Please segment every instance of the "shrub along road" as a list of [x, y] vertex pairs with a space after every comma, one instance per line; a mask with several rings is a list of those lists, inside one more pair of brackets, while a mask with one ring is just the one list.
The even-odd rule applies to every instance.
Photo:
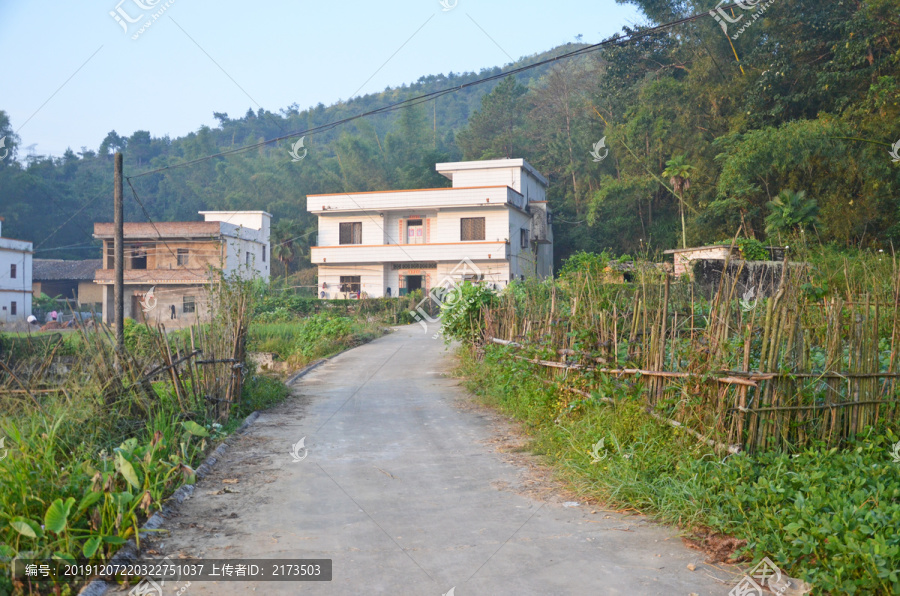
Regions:
[[[224, 458], [166, 526], [172, 533], [149, 544], [150, 556], [220, 558], [333, 558], [332, 583], [192, 582], [189, 594], [248, 594], [248, 589], [265, 594], [444, 594], [455, 587], [454, 596], [497, 594], [540, 594], [703, 595], [726, 594], [730, 586], [711, 577], [723, 571], [703, 565], [704, 554], [687, 549], [674, 531], [641, 517], [613, 514], [596, 505], [572, 504], [571, 497], [547, 485], [536, 491], [530, 455], [511, 457], [494, 447], [505, 424], [498, 417], [471, 406], [471, 398], [448, 373], [454, 361], [442, 343], [414, 324], [334, 358], [296, 382], [293, 399], [262, 414], [247, 433], [234, 441]], [[291, 447], [304, 438], [304, 446], [295, 451], [304, 460], [295, 462]]]

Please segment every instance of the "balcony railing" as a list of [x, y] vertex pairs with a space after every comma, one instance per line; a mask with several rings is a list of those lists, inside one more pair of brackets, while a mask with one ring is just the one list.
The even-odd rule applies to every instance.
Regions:
[[449, 207], [510, 205], [525, 211], [526, 203], [524, 196], [508, 186], [477, 187], [389, 191], [358, 193], [344, 193], [317, 195], [308, 195], [307, 200], [308, 212], [321, 213], [365, 211], [381, 211], [419, 209], [429, 209]]
[[464, 259], [479, 261], [509, 258], [509, 242], [502, 241], [416, 244], [350, 245], [328, 246], [316, 246], [311, 248], [311, 263], [316, 264], [330, 264], [407, 262], [458, 262]]

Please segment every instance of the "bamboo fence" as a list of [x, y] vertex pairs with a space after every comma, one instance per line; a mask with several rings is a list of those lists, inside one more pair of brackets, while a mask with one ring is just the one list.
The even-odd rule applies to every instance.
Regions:
[[519, 357], [566, 379], [572, 371], [590, 385], [601, 375], [624, 378], [641, 383], [648, 411], [666, 421], [679, 423], [716, 445], [755, 451], [774, 449], [793, 450], [818, 442], [834, 446], [876, 424], [897, 421], [900, 335], [900, 275], [895, 263], [890, 278], [822, 300], [811, 300], [803, 287], [810, 280], [802, 268], [783, 266], [778, 285], [770, 288], [769, 296], [749, 298], [747, 284], [726, 273], [710, 297], [699, 297], [699, 287], [688, 281], [673, 282], [667, 274], [648, 270], [631, 286], [601, 284], [586, 274], [557, 282], [543, 295], [504, 295], [499, 304], [484, 311], [484, 340], [512, 346]]
[[0, 357], [0, 403], [7, 409], [27, 406], [42, 410], [42, 395], [63, 394], [67, 400], [71, 394], [81, 394], [87, 386], [101, 395], [107, 407], [126, 417], [141, 418], [147, 416], [160, 400], [154, 385], [164, 383], [163, 391], [172, 391], [184, 418], [200, 415], [223, 422], [227, 421], [233, 407], [240, 404], [245, 367], [247, 330], [249, 322], [249, 292], [240, 284], [219, 283], [211, 286], [207, 321], [174, 333], [168, 333], [163, 325], [142, 324], [144, 347], [137, 353], [116, 354], [112, 330], [105, 324], [79, 325], [72, 333], [80, 334], [81, 354], [61, 360], [57, 354], [64, 341], [62, 335], [15, 338], [21, 345]]

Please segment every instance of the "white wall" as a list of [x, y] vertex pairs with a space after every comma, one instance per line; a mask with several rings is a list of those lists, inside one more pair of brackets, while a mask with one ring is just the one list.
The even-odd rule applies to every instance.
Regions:
[[386, 212], [384, 219], [385, 243], [392, 244], [398, 243], [403, 244], [407, 244], [407, 230], [405, 221], [409, 219], [422, 219], [425, 237], [424, 243], [436, 242], [433, 239], [437, 224], [437, 220], [438, 212], [434, 210], [422, 209], [417, 210], [412, 209], [408, 211], [392, 212]]
[[[269, 245], [255, 241], [232, 237], [224, 235], [223, 240], [226, 245], [226, 259], [223, 271], [226, 275], [236, 273], [243, 278], [260, 278], [268, 282], [270, 276], [271, 252]], [[247, 253], [251, 254], [248, 266], [247, 262]], [[263, 262], [264, 247], [266, 260]]]
[[477, 187], [503, 185], [510, 187], [532, 201], [545, 200], [546, 181], [533, 174], [531, 166], [521, 159], [490, 160], [446, 163], [436, 164], [437, 171], [451, 179], [453, 188]]
[[[471, 274], [479, 273], [484, 276], [484, 282], [500, 289], [506, 286], [510, 280], [509, 263], [503, 259], [491, 261], [471, 261], [462, 265], [458, 262], [438, 263], [436, 268], [412, 270], [408, 269], [394, 270], [391, 264], [367, 264], [332, 266], [319, 265], [317, 295], [321, 298], [324, 291], [326, 299], [337, 299], [344, 298], [344, 294], [340, 292], [340, 277], [359, 275], [361, 279], [361, 290], [371, 298], [386, 296], [386, 288], [391, 287], [391, 297], [399, 297], [400, 275], [422, 275], [425, 279], [425, 288], [427, 292], [438, 285], [450, 285], [461, 282], [462, 271]], [[326, 287], [322, 288], [324, 282]]]
[[[269, 281], [272, 257], [271, 253], [270, 232], [271, 215], [262, 211], [202, 211], [205, 221], [214, 221], [221, 222], [220, 229], [226, 244], [226, 256], [223, 270], [227, 274], [238, 272], [241, 276], [257, 277]], [[248, 266], [246, 254], [250, 252], [250, 263]]]
[[362, 222], [362, 245], [379, 245], [387, 243], [386, 235], [391, 228], [385, 224], [386, 217], [382, 217], [376, 212], [367, 213], [363, 212], [356, 213], [324, 214], [318, 215], [318, 246], [340, 246], [340, 223]]
[[424, 210], [394, 213], [390, 213], [383, 217], [366, 213], [325, 215], [319, 215], [319, 227], [318, 246], [339, 246], [340, 223], [351, 222], [362, 222], [362, 245], [406, 244], [406, 229], [404, 224], [401, 232], [400, 221], [407, 219], [412, 215], [421, 216], [428, 221], [422, 223], [426, 228], [426, 243], [443, 243], [460, 242], [461, 219], [467, 217], [485, 217], [485, 241], [503, 241], [509, 238], [508, 211], [513, 211], [504, 206], [488, 206], [481, 208], [452, 208], [429, 212]]
[[259, 231], [267, 238], [269, 238], [271, 215], [263, 211], [201, 211], [200, 214], [204, 216], [204, 221], [214, 221], [226, 223], [236, 226]]
[[521, 183], [521, 187], [516, 189], [529, 201], [542, 201], [546, 200], [546, 188], [543, 183], [536, 178], [527, 171], [522, 169]]
[[[25, 320], [32, 312], [32, 243], [10, 239], [0, 238], [0, 321], [18, 321]], [[16, 278], [11, 278], [11, 265], [16, 265]], [[16, 315], [11, 315], [12, 302], [16, 303]]]
[[511, 187], [518, 191], [517, 185], [518, 179], [518, 168], [509, 167], [511, 168], [498, 168], [475, 170], [454, 171], [452, 180], [454, 188], [497, 186], [499, 185]]
[[[384, 266], [379, 264], [361, 264], [348, 266], [334, 266], [318, 265], [318, 281], [317, 296], [322, 297], [322, 292], [326, 292], [324, 298], [331, 299], [345, 299], [344, 293], [340, 292], [341, 285], [340, 276], [360, 276], [361, 287], [360, 291], [371, 297], [381, 297], [384, 292]], [[397, 296], [396, 286], [392, 287], [393, 295]], [[323, 289], [323, 283], [327, 286]]]
[[[511, 211], [509, 221], [510, 253], [510, 274], [513, 279], [519, 279], [522, 275], [530, 277], [538, 274], [535, 256], [531, 239], [532, 235], [531, 224], [532, 219], [530, 215], [515, 211]], [[521, 245], [520, 232], [524, 228], [528, 237], [528, 247], [523, 249]]]
[[450, 209], [442, 210], [438, 213], [436, 226], [432, 228], [430, 242], [437, 243], [460, 242], [461, 226], [460, 219], [474, 217], [485, 217], [485, 235], [484, 242], [503, 241], [509, 238], [508, 214], [514, 210], [504, 207], [485, 207], [474, 209]]

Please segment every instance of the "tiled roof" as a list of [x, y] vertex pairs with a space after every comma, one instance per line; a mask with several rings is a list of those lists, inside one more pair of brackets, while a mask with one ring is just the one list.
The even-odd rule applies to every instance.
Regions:
[[94, 279], [95, 271], [102, 267], [102, 259], [78, 260], [43, 259], [33, 259], [33, 281], [48, 281], [63, 280], [82, 281]]
[[[156, 223], [144, 222], [132, 222], [124, 224], [124, 238], [181, 238], [204, 237], [217, 237], [220, 233], [220, 222], [211, 221], [209, 222], [160, 222]], [[94, 237], [99, 238], [114, 238], [114, 224], [108, 222], [94, 223]]]
[[[128, 269], [124, 271], [124, 280], [126, 284], [154, 284], [159, 283], [178, 284], [182, 283], [193, 284], [201, 284], [209, 282], [210, 272], [206, 269], [197, 269], [179, 268], [177, 269]], [[115, 270], [111, 269], [98, 269], [94, 278], [95, 282], [103, 284], [114, 283]]]

